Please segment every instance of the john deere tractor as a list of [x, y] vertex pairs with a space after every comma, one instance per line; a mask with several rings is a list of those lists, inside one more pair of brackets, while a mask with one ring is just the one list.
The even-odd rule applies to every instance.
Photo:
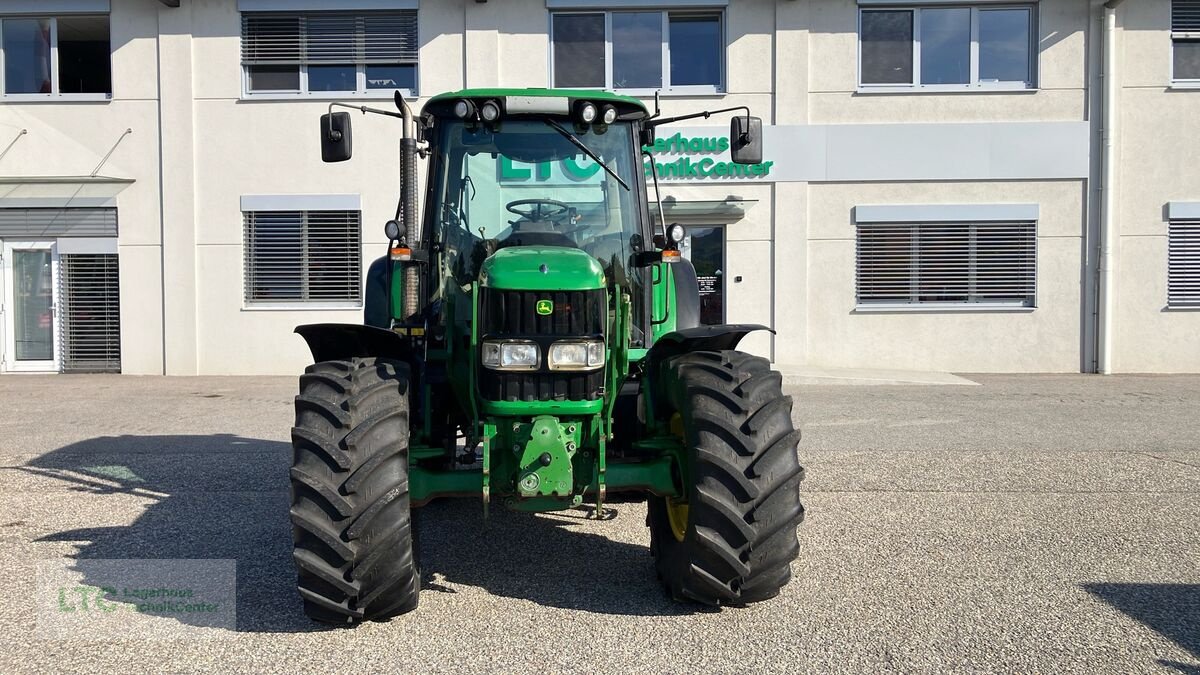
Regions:
[[[398, 95], [395, 111], [334, 104], [320, 120], [323, 160], [348, 161], [352, 151], [351, 114], [334, 106], [401, 118], [401, 186], [396, 218], [385, 225], [389, 252], [369, 266], [364, 325], [320, 324], [297, 327], [315, 358], [300, 379], [292, 433], [291, 508], [299, 592], [309, 617], [333, 624], [385, 619], [417, 608], [421, 580], [414, 519], [429, 501], [447, 496], [479, 499], [483, 518], [490, 504], [534, 513], [582, 507], [603, 518], [607, 503], [645, 500], [656, 572], [671, 597], [707, 605], [742, 605], [771, 598], [789, 581], [803, 512], [797, 489], [802, 477], [790, 400], [767, 360], [735, 350], [745, 334], [766, 328], [756, 325], [701, 325], [695, 269], [679, 254], [686, 230], [663, 220], [654, 163], [647, 153], [659, 125], [730, 112], [730, 172], [762, 162], [762, 122], [740, 107], [665, 119], [634, 98], [592, 90], [476, 89], [435, 96], [417, 116]], [[417, 215], [417, 161], [427, 161], [423, 214]]]

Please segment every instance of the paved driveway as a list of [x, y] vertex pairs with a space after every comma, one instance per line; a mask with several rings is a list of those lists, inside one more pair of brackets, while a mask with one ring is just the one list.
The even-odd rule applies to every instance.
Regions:
[[[303, 619], [293, 588], [287, 504], [291, 378], [0, 377], [0, 540], [0, 672], [265, 670], [660, 671], [827, 671], [932, 670], [1200, 672], [1200, 377], [980, 376], [978, 387], [811, 387], [791, 390], [807, 435], [801, 445], [808, 515], [794, 581], [777, 600], [742, 610], [699, 611], [665, 601], [654, 580], [642, 506], [621, 505], [613, 522], [589, 522], [580, 512], [529, 516], [500, 511], [483, 527], [477, 501], [432, 504], [423, 522], [421, 547], [427, 589], [415, 614], [353, 630], [322, 630]], [[169, 618], [155, 619], [163, 640], [101, 641], [84, 629], [73, 640], [49, 639], [37, 631], [38, 561], [72, 558], [236, 559], [237, 630], [203, 629]]]

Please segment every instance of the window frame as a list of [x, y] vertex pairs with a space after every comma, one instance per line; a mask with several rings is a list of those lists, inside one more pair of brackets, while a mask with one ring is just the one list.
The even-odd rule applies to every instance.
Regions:
[[[721, 96], [728, 92], [728, 62], [727, 17], [724, 8], [680, 8], [650, 7], [643, 9], [632, 7], [609, 9], [569, 9], [550, 11], [548, 15], [548, 57], [549, 61], [548, 78], [548, 87], [555, 88], [555, 16], [603, 15], [605, 27], [605, 82], [601, 88], [636, 97], [649, 97], [658, 93], [664, 96]], [[659, 88], [614, 88], [612, 13], [660, 13], [662, 22], [662, 37], [661, 50], [663, 87]], [[670, 20], [672, 15], [714, 17], [718, 20], [721, 51], [718, 60], [720, 75], [718, 85], [691, 85], [671, 86], [670, 81]]]
[[1180, 30], [1176, 28], [1176, 18], [1175, 13], [1177, 9], [1176, 5], [1179, 0], [1172, 0], [1170, 9], [1171, 15], [1170, 34], [1171, 50], [1168, 62], [1168, 70], [1170, 87], [1180, 89], [1200, 89], [1200, 73], [1197, 77], [1189, 78], [1177, 78], [1175, 71], [1175, 52], [1178, 42], [1195, 42], [1200, 43], [1200, 26], [1195, 30]]
[[[0, 15], [0, 102], [11, 102], [22, 103], [64, 101], [79, 102], [108, 102], [112, 100], [114, 84], [112, 57], [112, 23], [111, 14], [99, 13], [80, 13], [76, 14], [10, 14]], [[66, 18], [104, 18], [108, 19], [109, 35], [108, 59], [109, 63], [109, 93], [61, 93], [60, 88], [58, 23], [59, 19]], [[4, 46], [3, 25], [5, 20], [31, 20], [44, 19], [50, 21], [50, 59], [51, 93], [7, 93], [6, 82], [7, 53]]]
[[[858, 93], [892, 93], [1033, 92], [1038, 90], [1040, 66], [1038, 3], [968, 3], [957, 4], [875, 4], [858, 6], [856, 33], [856, 87]], [[922, 9], [969, 9], [971, 13], [970, 42], [970, 81], [962, 84], [921, 84], [921, 30], [920, 13]], [[979, 18], [981, 11], [1025, 9], [1029, 14], [1029, 63], [1028, 80], [1023, 82], [1011, 81], [980, 81], [979, 76]], [[911, 83], [886, 83], [872, 84], [863, 82], [863, 16], [866, 12], [907, 11], [911, 13], [913, 30], [912, 43], [913, 75]]]
[[[360, 310], [365, 306], [362, 217], [362, 209], [308, 208], [242, 208], [242, 307], [243, 311], [278, 310], [299, 310], [306, 311], [329, 310]], [[252, 265], [252, 253], [250, 223], [252, 214], [299, 213], [301, 228], [299, 239], [301, 249], [305, 251], [305, 259], [297, 272], [302, 288], [307, 286], [307, 278], [311, 271], [307, 251], [309, 247], [309, 215], [316, 213], [353, 214], [357, 216], [357, 240], [352, 247], [358, 258], [357, 299], [342, 300], [316, 299], [302, 297], [295, 299], [251, 299], [251, 277], [249, 273]]]
[[[1039, 284], [1038, 264], [1039, 242], [1037, 220], [1006, 220], [1002, 221], [958, 219], [954, 220], [892, 221], [856, 222], [855, 227], [854, 274], [854, 313], [887, 312], [942, 312], [946, 311], [1005, 312], [1032, 312], [1036, 310]], [[1031, 292], [1026, 300], [970, 299], [970, 288], [978, 283], [979, 261], [977, 243], [980, 226], [1027, 226], [1032, 244], [1028, 259], [1033, 263]], [[946, 301], [920, 301], [920, 255], [919, 233], [922, 228], [944, 228], [948, 226], [960, 226], [967, 230], [968, 266], [964, 274], [968, 290], [966, 300]], [[910, 232], [911, 242], [909, 254], [910, 277], [908, 283], [913, 287], [910, 299], [906, 301], [897, 299], [862, 300], [862, 230], [876, 227], [905, 228]]]
[[[255, 66], [240, 60], [242, 100], [335, 100], [350, 99], [373, 100], [390, 100], [397, 89], [391, 88], [368, 89], [366, 71], [371, 64], [360, 62], [354, 63], [355, 69], [356, 87], [354, 91], [345, 90], [309, 91], [309, 66], [314, 65], [321, 66], [340, 65], [336, 63], [306, 62], [299, 63], [298, 90], [251, 90], [250, 68]], [[307, 17], [323, 14], [334, 14], [353, 15], [357, 18], [369, 15], [382, 15], [411, 13], [415, 15], [416, 31], [415, 39], [418, 49], [417, 63], [410, 64], [414, 67], [414, 88], [398, 88], [405, 99], [415, 99], [419, 97], [421, 79], [420, 34], [421, 29], [418, 10], [398, 9], [385, 11], [342, 10], [269, 12], [265, 11], [239, 12], [239, 18], [244, 20], [245, 14], [264, 15], [272, 14]], [[244, 46], [246, 35], [244, 24], [240, 34], [239, 49]], [[307, 37], [306, 32], [296, 38], [302, 41]], [[394, 65], [411, 65], [403, 63]]]

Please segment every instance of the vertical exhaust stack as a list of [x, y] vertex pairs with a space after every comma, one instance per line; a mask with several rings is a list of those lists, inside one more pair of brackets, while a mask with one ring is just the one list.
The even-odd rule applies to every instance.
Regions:
[[[402, 137], [400, 143], [400, 202], [397, 212], [397, 219], [412, 239], [410, 246], [415, 249], [420, 249], [420, 229], [417, 220], [417, 173], [416, 162], [418, 151], [415, 119], [412, 111], [399, 90], [394, 95], [395, 103], [402, 116]], [[407, 321], [419, 311], [421, 294], [419, 286], [421, 279], [418, 265], [407, 265], [404, 269], [404, 294], [402, 310], [403, 319]]]

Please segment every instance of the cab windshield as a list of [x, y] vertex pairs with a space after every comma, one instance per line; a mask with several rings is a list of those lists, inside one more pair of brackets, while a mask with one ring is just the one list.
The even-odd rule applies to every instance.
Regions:
[[[628, 271], [632, 254], [643, 246], [636, 171], [639, 166], [630, 124], [580, 126], [535, 119], [503, 121], [494, 128], [454, 121], [441, 122], [431, 217], [435, 241], [440, 249], [441, 279], [454, 279], [463, 288], [477, 278], [480, 264], [499, 249], [512, 246], [555, 246], [581, 249], [601, 261], [610, 282], [641, 285]], [[604, 164], [598, 164], [566, 136], [572, 135]], [[640, 292], [631, 292], [636, 304], [640, 304]]]

